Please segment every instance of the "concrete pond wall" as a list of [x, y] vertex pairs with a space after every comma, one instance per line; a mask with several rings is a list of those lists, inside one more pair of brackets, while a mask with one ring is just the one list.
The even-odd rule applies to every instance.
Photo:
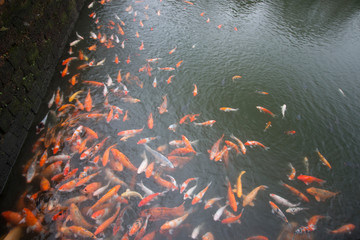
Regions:
[[12, 168], [18, 157], [34, 118], [46, 93], [55, 69], [73, 27], [84, 4], [85, 0], [11, 0], [5, 1], [1, 0], [0, 5], [0, 194], [2, 192]]

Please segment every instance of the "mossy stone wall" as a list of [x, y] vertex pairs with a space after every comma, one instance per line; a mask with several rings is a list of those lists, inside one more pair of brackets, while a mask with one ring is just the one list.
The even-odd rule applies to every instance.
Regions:
[[62, 53], [70, 33], [84, 4], [85, 0], [10, 0], [0, 2], [0, 193], [1, 193], [11, 170], [19, 154], [35, 116], [46, 93], [57, 63]]

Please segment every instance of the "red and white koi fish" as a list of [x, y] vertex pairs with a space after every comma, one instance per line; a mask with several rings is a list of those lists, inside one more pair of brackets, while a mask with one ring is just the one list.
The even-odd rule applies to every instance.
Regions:
[[250, 146], [260, 146], [264, 148], [266, 150], [270, 149], [270, 148], [265, 146], [261, 143], [257, 141], [248, 141], [243, 145]]
[[192, 205], [193, 205], [201, 201], [201, 200], [205, 194], [212, 182], [210, 182], [207, 186], [196, 195], [195, 196], [192, 201]]
[[205, 122], [199, 123], [195, 123], [194, 121], [194, 125], [199, 126], [208, 126], [212, 127], [213, 125], [216, 121], [217, 120], [210, 120]]
[[260, 106], [256, 106], [257, 109], [261, 112], [267, 113], [271, 115], [273, 117], [277, 116], [269, 110], [265, 108]]

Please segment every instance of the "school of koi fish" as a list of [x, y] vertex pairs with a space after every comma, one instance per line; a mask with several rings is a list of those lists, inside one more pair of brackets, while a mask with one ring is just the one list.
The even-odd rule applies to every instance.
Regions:
[[[205, 211], [212, 211], [214, 221], [231, 229], [241, 225], [243, 212], [255, 206], [257, 194], [269, 195], [269, 211], [274, 213], [274, 221], [284, 222], [284, 229], [277, 239], [313, 239], [319, 221], [326, 223], [328, 215], [314, 215], [304, 224], [289, 222], [286, 215], [291, 216], [311, 208], [311, 201], [324, 202], [342, 193], [326, 190], [326, 180], [303, 174], [297, 175], [294, 167], [289, 162], [289, 175], [279, 179], [284, 192], [288, 191], [300, 200], [295, 204], [281, 196], [271, 193], [272, 189], [262, 184], [245, 195], [242, 190], [242, 177], [247, 171], [240, 171], [237, 179], [226, 178], [226, 190], [220, 197], [206, 194], [214, 183], [210, 181], [206, 183], [196, 176], [186, 179], [180, 184], [172, 175], [181, 173], [189, 162], [195, 163], [199, 154], [196, 147], [198, 141], [180, 134], [167, 144], [159, 145], [162, 136], [156, 136], [152, 130], [158, 124], [163, 127], [164, 123], [156, 120], [169, 112], [167, 94], [159, 94], [160, 105], [146, 116], [129, 116], [129, 110], [135, 104], [141, 104], [143, 100], [132, 97], [132, 92], [147, 86], [156, 89], [158, 84], [170, 84], [181, 69], [183, 60], [167, 67], [160, 56], [149, 57], [136, 73], [125, 70], [134, 55], [146, 54], [146, 42], [141, 40], [141, 31], [152, 31], [152, 26], [146, 26], [149, 11], [154, 10], [146, 0], [136, 0], [122, 12], [132, 16], [133, 22], [124, 22], [121, 16], [115, 14], [112, 20], [103, 23], [94, 10], [89, 16], [97, 27], [97, 33], [91, 31], [89, 37], [76, 33], [77, 38], [70, 43], [69, 57], [62, 62], [61, 78], [68, 80], [72, 93], [68, 97], [59, 87], [48, 103], [49, 112], [36, 128], [39, 138], [33, 146], [33, 154], [24, 167], [23, 173], [28, 186], [16, 204], [16, 209], [1, 212], [9, 227], [9, 232], [4, 239], [19, 239], [26, 234], [26, 240], [42, 234], [43, 238], [70, 239], [80, 238], [99, 239], [180, 239], [187, 238], [209, 240], [220, 237], [204, 224], [193, 226], [186, 220], [199, 217]], [[209, 148], [207, 155], [209, 160], [227, 168], [233, 157], [244, 155], [249, 151], [271, 151], [269, 147], [255, 140], [241, 140], [236, 136], [223, 134]], [[201, 119], [201, 113], [183, 115], [176, 123], [167, 124], [169, 133], [176, 133], [185, 125], [195, 128], [208, 128], [217, 123], [214, 119]], [[105, 79], [82, 79], [82, 73], [89, 69], [100, 68], [106, 64], [119, 65], [119, 70], [116, 76], [107, 75]], [[125, 57], [113, 50], [115, 46], [126, 47], [128, 28], [135, 28], [139, 44], [138, 51]], [[114, 59], [91, 60], [86, 56], [101, 48], [114, 52]], [[260, 111], [276, 122], [286, 118], [287, 106], [283, 105], [275, 107], [281, 110], [282, 119], [263, 106], [255, 106]], [[343, 235], [355, 230], [355, 224], [345, 223], [337, 229], [327, 231], [329, 235]], [[102, 136], [101, 131], [102, 125], [119, 123], [121, 130], [110, 136]], [[111, 0], [92, 1], [88, 6], [89, 9], [104, 7], [111, 4]], [[170, 72], [166, 82], [158, 82], [153, 70], [156, 66], [158, 72]], [[320, 161], [330, 173], [332, 167], [320, 151], [314, 147]], [[301, 181], [310, 188], [298, 190], [292, 186], [291, 181]], [[269, 239], [255, 232], [246, 240]], [[85, 49], [77, 49], [78, 43], [86, 40], [90, 45]], [[236, 112], [239, 108], [221, 107], [219, 111]], [[134, 129], [127, 129], [134, 118], [140, 125]], [[309, 160], [304, 157], [305, 174], [309, 174]], [[163, 53], [170, 55], [182, 50], [175, 47]], [[140, 79], [143, 75], [153, 79], [150, 85]], [[210, 18], [202, 11], [199, 15], [209, 24]], [[199, 92], [195, 83], [192, 94], [195, 99]], [[193, 2], [180, 1], [185, 7], [192, 7]], [[263, 131], [267, 132], [272, 123], [268, 120]], [[283, 134], [296, 135], [296, 130], [288, 130]], [[161, 199], [172, 199], [169, 205], [163, 204]], [[235, 75], [231, 81], [238, 81], [243, 76]], [[267, 91], [255, 91], [256, 94], [268, 95]], [[161, 9], [155, 9], [157, 17], [161, 17]], [[95, 92], [103, 98], [94, 101]], [[221, 24], [216, 27], [221, 30]]]

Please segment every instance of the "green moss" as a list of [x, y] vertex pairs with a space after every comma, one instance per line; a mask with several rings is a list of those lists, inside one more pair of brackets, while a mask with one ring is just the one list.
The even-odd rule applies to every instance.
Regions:
[[39, 52], [38, 48], [36, 44], [33, 44], [29, 49], [27, 53], [27, 58], [29, 65], [31, 65], [35, 64], [36, 59], [39, 57]]
[[62, 25], [66, 24], [68, 21], [68, 17], [65, 11], [63, 13], [62, 11], [61, 17], [60, 17]]

